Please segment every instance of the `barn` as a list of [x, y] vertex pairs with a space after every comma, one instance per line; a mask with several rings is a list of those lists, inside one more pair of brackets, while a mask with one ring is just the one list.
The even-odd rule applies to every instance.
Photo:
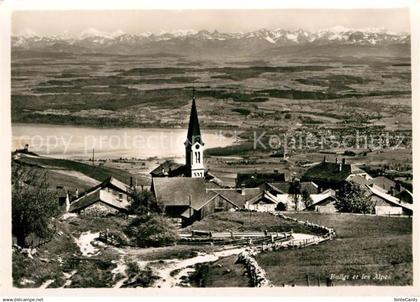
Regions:
[[130, 197], [132, 190], [130, 186], [112, 177], [108, 177], [105, 181], [90, 189], [70, 203], [69, 212], [92, 216], [102, 216], [113, 215], [121, 213], [126, 213], [131, 201], [131, 197]]
[[391, 195], [386, 193], [379, 187], [374, 186], [366, 186], [368, 189], [368, 195], [374, 203], [375, 209], [375, 215], [413, 215], [413, 205], [405, 202]]

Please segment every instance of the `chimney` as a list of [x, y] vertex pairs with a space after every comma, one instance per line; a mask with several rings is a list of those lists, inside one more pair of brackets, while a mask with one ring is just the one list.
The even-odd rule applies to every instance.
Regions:
[[342, 163], [344, 166], [345, 162], [345, 158], [342, 159]]
[[78, 198], [79, 196], [79, 192], [78, 188], [76, 188], [75, 193], [75, 197]]
[[326, 162], [326, 156], [323, 157], [323, 162]]
[[130, 188], [133, 189], [134, 185], [133, 181], [133, 177], [131, 175], [130, 178]]
[[24, 149], [24, 151], [27, 151], [25, 152], [29, 151], [29, 145], [27, 144], [25, 144]]
[[241, 184], [241, 195], [244, 196], [245, 194], [245, 184]]
[[338, 161], [338, 160], [339, 159], [335, 158], [335, 162], [337, 165]]
[[339, 166], [339, 170], [341, 173], [342, 169], [342, 165], [344, 164], [340, 163]]

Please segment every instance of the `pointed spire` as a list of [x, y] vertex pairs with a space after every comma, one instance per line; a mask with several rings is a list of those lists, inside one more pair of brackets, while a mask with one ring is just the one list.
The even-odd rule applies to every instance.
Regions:
[[204, 144], [203, 143], [201, 139], [201, 134], [199, 124], [198, 117], [195, 100], [195, 90], [193, 87], [193, 96], [189, 124], [187, 136], [187, 141], [192, 144], [196, 143], [194, 142], [199, 142], [200, 144]]

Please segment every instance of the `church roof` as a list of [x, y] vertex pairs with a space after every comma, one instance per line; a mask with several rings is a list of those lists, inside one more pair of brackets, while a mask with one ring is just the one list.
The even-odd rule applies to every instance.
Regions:
[[196, 107], [195, 98], [193, 98], [190, 116], [188, 131], [187, 136], [187, 141], [192, 144], [196, 142], [199, 142], [200, 144], [204, 144], [201, 138], [201, 133], [199, 124], [198, 115]]
[[161, 202], [166, 206], [190, 206], [190, 196], [191, 198], [191, 207], [196, 210], [199, 210], [209, 199], [215, 195], [212, 191], [211, 193], [206, 192], [206, 187], [204, 178], [175, 177], [171, 178], [162, 177], [164, 178], [153, 178], [153, 188], [156, 199]]

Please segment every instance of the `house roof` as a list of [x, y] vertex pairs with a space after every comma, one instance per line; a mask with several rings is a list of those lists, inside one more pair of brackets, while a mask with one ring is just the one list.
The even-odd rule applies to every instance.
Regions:
[[[310, 168], [303, 175], [302, 179], [308, 181], [319, 181], [336, 183], [345, 181], [348, 176], [352, 173], [350, 164], [344, 164], [328, 162], [322, 162]], [[339, 169], [341, 165], [341, 170]]]
[[195, 98], [193, 97], [191, 110], [190, 115], [188, 130], [187, 135], [187, 140], [190, 144], [194, 144], [195, 142], [199, 142], [200, 144], [204, 144], [201, 137], [201, 133], [198, 119], [198, 115], [196, 107]]
[[352, 182], [361, 186], [367, 185], [371, 185], [372, 184], [372, 180], [370, 179], [368, 180], [364, 177], [360, 175], [351, 175], [350, 177], [349, 175], [348, 181]]
[[[207, 191], [209, 192], [213, 192], [218, 194], [228, 201], [240, 208], [243, 208], [246, 202], [257, 195], [262, 192], [260, 188], [256, 187], [258, 188], [244, 188], [240, 189], [234, 188], [208, 188]], [[243, 194], [242, 194], [241, 190], [243, 190]]]
[[356, 165], [352, 164], [351, 166], [350, 164], [351, 173], [353, 174], [357, 174], [355, 175], [359, 174], [366, 173], [366, 172]]
[[[280, 194], [288, 194], [292, 185], [292, 183], [288, 182], [276, 182], [274, 183], [266, 183], [268, 189], [270, 189]], [[314, 183], [310, 181], [308, 182], [300, 182], [300, 190], [302, 193], [305, 189], [309, 194], [314, 194], [318, 193], [318, 186]]]
[[263, 191], [265, 192], [261, 192], [252, 198], [248, 200], [249, 205], [250, 204], [269, 203], [273, 204], [277, 204], [278, 202], [275, 197], [270, 193], [267, 191]]
[[321, 204], [330, 199], [335, 200], [336, 200], [335, 193], [335, 191], [331, 189], [329, 189], [322, 192], [323, 193], [315, 194], [311, 195], [312, 203], [310, 207]]
[[244, 185], [247, 187], [254, 187], [258, 186], [267, 182], [284, 182], [285, 180], [285, 175], [284, 173], [274, 172], [248, 172], [244, 173], [239, 173], [237, 174], [236, 183], [238, 187], [242, 185]]
[[407, 210], [413, 211], [413, 205], [408, 203], [403, 202], [399, 199], [384, 192], [379, 188], [378, 188], [375, 186], [366, 186], [370, 191], [370, 193], [375, 195], [379, 197], [392, 205], [397, 206], [403, 207], [405, 209], [409, 209]]
[[173, 174], [179, 175], [184, 174], [184, 171], [185, 165], [178, 163], [175, 162], [171, 160], [166, 160], [153, 170], [149, 173], [153, 176], [156, 177], [162, 177], [167, 176]]
[[372, 179], [372, 183], [381, 188], [387, 192], [391, 190], [396, 184], [394, 181], [386, 177], [382, 176], [379, 176]]
[[190, 201], [189, 197], [191, 197], [191, 207], [196, 210], [200, 209], [214, 194], [206, 192], [206, 187], [205, 180], [202, 178], [175, 177], [173, 178], [153, 178], [153, 188], [156, 199], [161, 202], [166, 206], [190, 206]]
[[115, 189], [127, 194], [131, 194], [131, 191], [130, 186], [118, 180], [111, 176], [110, 176], [101, 183], [97, 185], [90, 188], [84, 192], [82, 194], [79, 198], [84, 196], [90, 193], [91, 192], [95, 191], [99, 188], [113, 187]]
[[82, 196], [71, 203], [69, 211], [72, 212], [81, 210], [88, 207], [93, 204], [98, 202], [102, 202], [110, 206], [119, 210], [126, 210], [129, 205], [127, 201], [121, 201], [117, 200], [116, 196], [106, 191], [99, 187], [85, 195]]

